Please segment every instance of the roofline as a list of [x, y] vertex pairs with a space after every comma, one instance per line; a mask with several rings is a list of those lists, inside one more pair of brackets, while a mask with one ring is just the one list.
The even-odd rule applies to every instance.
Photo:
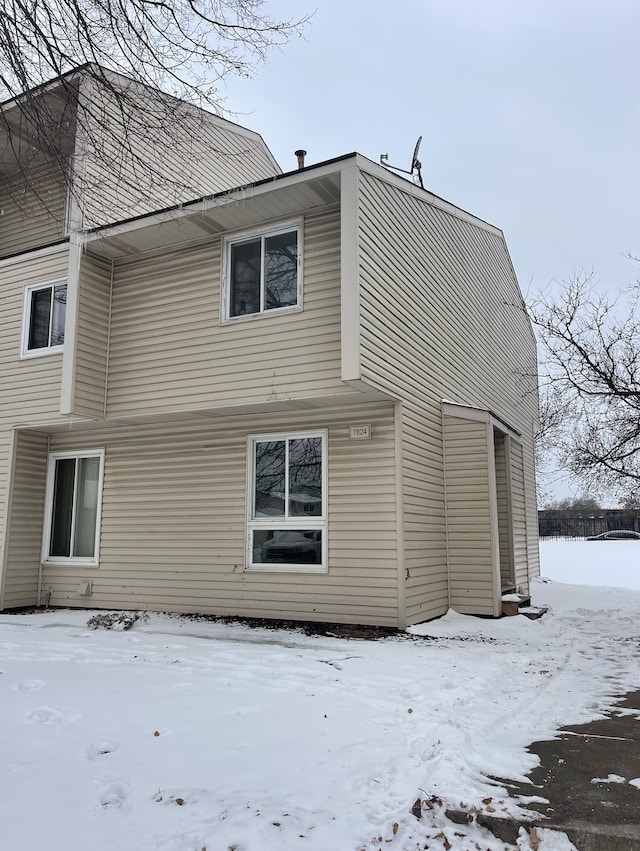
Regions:
[[36, 94], [43, 93], [49, 89], [53, 89], [63, 84], [69, 78], [80, 74], [90, 67], [92, 63], [84, 63], [84, 64], [43, 82], [5, 100], [0, 103], [0, 111], [5, 111], [9, 109], [13, 106], [19, 105], [20, 101]]
[[197, 205], [233, 196], [239, 192], [246, 190], [251, 190], [288, 179], [292, 177], [337, 164], [352, 158], [356, 158], [359, 154], [351, 153], [328, 160], [313, 164], [302, 169], [297, 169], [219, 192], [209, 195], [202, 196], [183, 203], [179, 203], [153, 211], [125, 219], [81, 231], [86, 236], [90, 237], [115, 228], [119, 228], [134, 224], [146, 219], [151, 220], [178, 211], [187, 211]]
[[[131, 78], [120, 72], [102, 66], [97, 63], [87, 62], [22, 92], [0, 103], [0, 112], [4, 112], [19, 105], [21, 101], [34, 96], [65, 85], [69, 79], [76, 77], [81, 78], [91, 68], [99, 69], [106, 79], [110, 75], [122, 81], [135, 84], [152, 91], [153, 87], [141, 81]], [[158, 88], [154, 90], [164, 97], [197, 111], [207, 118], [230, 125], [237, 134], [261, 140], [274, 165], [279, 171], [280, 166], [260, 133], [230, 120], [193, 103], [181, 99]]]
[[159, 219], [164, 218], [174, 213], [187, 213], [201, 205], [214, 204], [226, 198], [232, 198], [241, 192], [258, 190], [304, 179], [321, 170], [331, 174], [341, 171], [347, 161], [353, 161], [361, 170], [389, 183], [404, 191], [441, 209], [499, 236], [504, 239], [503, 231], [459, 207], [395, 174], [384, 167], [356, 152], [343, 155], [257, 181], [222, 191], [114, 222], [86, 229], [81, 232], [84, 238], [92, 239], [115, 229], [121, 232], [146, 221], [150, 225], [157, 224]]

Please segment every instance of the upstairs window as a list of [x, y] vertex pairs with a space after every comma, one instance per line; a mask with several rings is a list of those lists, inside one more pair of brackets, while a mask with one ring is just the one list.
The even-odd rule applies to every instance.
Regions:
[[295, 309], [301, 307], [300, 264], [300, 224], [289, 224], [276, 230], [256, 232], [227, 239], [225, 243], [225, 271], [224, 275], [225, 305], [223, 320], [262, 314], [268, 312]]
[[26, 357], [62, 351], [64, 341], [67, 294], [67, 283], [62, 280], [26, 287], [25, 295], [21, 356]]

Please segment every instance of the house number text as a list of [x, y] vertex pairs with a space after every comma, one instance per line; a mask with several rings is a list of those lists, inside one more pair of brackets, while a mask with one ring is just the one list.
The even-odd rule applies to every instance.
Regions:
[[362, 425], [350, 426], [350, 439], [371, 439], [371, 425], [369, 424]]

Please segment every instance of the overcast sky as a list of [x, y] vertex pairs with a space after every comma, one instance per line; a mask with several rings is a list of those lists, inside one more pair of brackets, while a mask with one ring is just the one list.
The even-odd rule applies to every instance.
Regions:
[[355, 150], [377, 162], [387, 152], [391, 163], [408, 169], [415, 141], [421, 134], [424, 187], [503, 229], [523, 291], [537, 290], [581, 267], [594, 269], [603, 286], [614, 289], [635, 279], [638, 268], [622, 254], [640, 251], [640, 96], [640, 4], [635, 0], [401, 0], [390, 2], [349, 0], [266, 0], [274, 14], [290, 18], [317, 9], [303, 39], [296, 39], [272, 55], [252, 80], [232, 80], [227, 89], [227, 107], [238, 113], [237, 120], [262, 134], [284, 170], [296, 168], [293, 151], [301, 146], [308, 151], [308, 165]]

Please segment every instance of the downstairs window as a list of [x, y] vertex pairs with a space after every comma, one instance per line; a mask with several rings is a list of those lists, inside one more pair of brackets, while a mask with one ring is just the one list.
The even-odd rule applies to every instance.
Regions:
[[327, 467], [326, 460], [327, 432], [303, 433], [252, 437], [249, 441], [249, 504], [247, 536], [247, 569], [258, 570], [306, 572], [327, 572], [326, 511]]
[[43, 562], [50, 563], [97, 565], [104, 458], [104, 450], [93, 450], [76, 454], [64, 453], [50, 453], [47, 475], [46, 512], [43, 546]]

